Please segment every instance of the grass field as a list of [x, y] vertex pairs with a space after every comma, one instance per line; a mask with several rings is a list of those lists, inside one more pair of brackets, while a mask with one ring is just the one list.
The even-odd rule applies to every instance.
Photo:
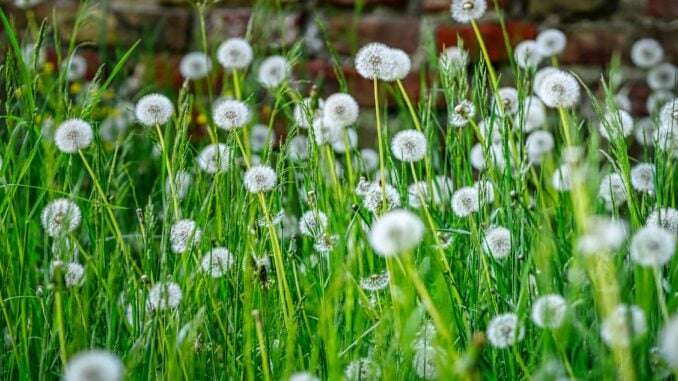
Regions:
[[[406, 53], [380, 44], [368, 44], [356, 52], [350, 63], [371, 85], [375, 108], [359, 107], [334, 56], [339, 93], [327, 94], [300, 71], [307, 59], [302, 41], [283, 51], [248, 44], [248, 34], [211, 47], [203, 28], [196, 52], [186, 55], [177, 69], [185, 80], [179, 91], [156, 84], [150, 62], [139, 44], [110, 52], [92, 80], [84, 80], [86, 64], [74, 39], [59, 42], [57, 31], [36, 19], [27, 30], [18, 31], [5, 13], [0, 14], [7, 40], [0, 69], [0, 320], [5, 344], [0, 356], [0, 379], [131, 380], [181, 379], [314, 380], [520, 379], [643, 380], [678, 377], [678, 271], [675, 256], [678, 231], [678, 108], [676, 67], [663, 60], [662, 48], [653, 40], [639, 40], [624, 56], [646, 72], [652, 92], [649, 116], [631, 115], [617, 56], [593, 88], [575, 74], [559, 68], [558, 55], [566, 41], [558, 31], [542, 32], [537, 40], [511, 47], [510, 75], [500, 75], [485, 53], [469, 59], [462, 45], [440, 52], [431, 41], [421, 48], [425, 55], [415, 68]], [[453, 0], [451, 13], [457, 21], [471, 24], [482, 47], [483, 37], [474, 21], [484, 12], [482, 0]], [[419, 72], [421, 97], [410, 98], [401, 81], [414, 70]], [[268, 7], [258, 4], [251, 22], [264, 22]], [[356, 141], [359, 136], [374, 136], [374, 145]], [[76, 25], [88, 16], [84, 6]]]

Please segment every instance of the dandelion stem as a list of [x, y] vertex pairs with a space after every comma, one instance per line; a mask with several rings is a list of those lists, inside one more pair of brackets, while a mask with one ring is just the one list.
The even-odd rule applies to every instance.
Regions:
[[385, 185], [387, 180], [386, 176], [385, 167], [385, 162], [384, 145], [380, 120], [380, 112], [378, 92], [378, 80], [375, 76], [373, 79], [373, 87], [375, 107], [376, 126], [377, 132], [377, 136], [379, 152], [379, 158], [380, 178], [381, 176], [380, 184], [383, 196], [385, 199]]
[[268, 354], [264, 337], [263, 331], [263, 327], [259, 311], [253, 309], [251, 313], [255, 321], [256, 332], [258, 341], [260, 354], [262, 362], [263, 375], [265, 381], [270, 381], [271, 377], [269, 363]]

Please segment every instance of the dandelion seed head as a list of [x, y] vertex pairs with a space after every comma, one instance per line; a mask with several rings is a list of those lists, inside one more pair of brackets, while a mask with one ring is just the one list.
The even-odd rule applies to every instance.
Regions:
[[305, 136], [301, 136], [299, 135], [294, 137], [288, 142], [287, 147], [287, 157], [293, 162], [299, 162], [304, 160], [308, 158], [309, 151], [308, 142], [308, 138]]
[[301, 234], [310, 237], [318, 237], [324, 234], [328, 226], [328, 219], [325, 213], [318, 211], [311, 210], [305, 212], [299, 220], [299, 230]]
[[234, 100], [224, 100], [215, 106], [213, 110], [213, 119], [216, 125], [220, 128], [227, 131], [230, 130], [243, 127], [250, 121], [250, 111], [246, 104], [240, 101]]
[[173, 252], [177, 254], [184, 253], [191, 249], [196, 244], [201, 240], [202, 232], [194, 221], [189, 219], [182, 219], [173, 224], [170, 230], [170, 240], [172, 253]]
[[658, 343], [659, 351], [662, 357], [673, 370], [678, 369], [678, 315], [674, 315], [664, 326], [659, 335]]
[[359, 107], [357, 103], [351, 95], [344, 93], [336, 93], [329, 96], [324, 103], [323, 112], [323, 120], [324, 124], [340, 127], [345, 127], [355, 123], [357, 120], [359, 113]]
[[574, 106], [579, 102], [580, 94], [580, 89], [579, 84], [574, 76], [568, 72], [560, 71], [554, 71], [544, 75], [540, 82], [536, 92], [545, 105], [552, 108], [568, 108]]
[[558, 191], [562, 192], [569, 191], [571, 188], [572, 183], [574, 179], [574, 170], [571, 165], [566, 163], [562, 165], [553, 173], [552, 180], [552, 186]]
[[218, 61], [224, 69], [243, 69], [250, 65], [253, 59], [253, 51], [249, 42], [241, 38], [230, 38], [220, 44], [217, 50], [216, 55]]
[[163, 95], [159, 94], [150, 94], [141, 98], [136, 104], [135, 113], [139, 122], [144, 125], [150, 127], [157, 125], [162, 125], [168, 122], [174, 113], [174, 107], [170, 99]]
[[391, 77], [386, 79], [388, 81], [403, 80], [409, 73], [411, 69], [411, 61], [409, 56], [403, 50], [399, 49], [391, 49], [391, 58], [393, 61], [393, 69], [390, 73]]
[[678, 235], [678, 209], [673, 208], [669, 207], [655, 209], [648, 217], [646, 223], [648, 226], [652, 226], [661, 227], [671, 232], [675, 235]]
[[634, 189], [640, 192], [644, 192], [653, 193], [655, 189], [655, 168], [654, 164], [648, 163], [639, 163], [632, 168], [630, 172], [631, 182]]
[[[358, 135], [354, 129], [346, 129], [343, 131], [347, 136], [341, 136], [336, 139], [332, 144], [333, 150], [337, 153], [341, 154], [345, 153], [349, 149], [353, 149], [357, 147], [358, 141]], [[348, 147], [345, 145], [348, 141]]]
[[277, 183], [277, 176], [275, 172], [271, 167], [264, 165], [256, 165], [247, 170], [244, 176], [244, 181], [246, 189], [251, 193], [255, 193], [268, 192], [274, 189], [274, 188]]
[[555, 29], [546, 29], [539, 33], [536, 39], [536, 42], [539, 48], [542, 55], [546, 57], [554, 56], [560, 54], [565, 50], [567, 43], [567, 38], [563, 32], [559, 30]]
[[392, 53], [392, 49], [385, 45], [380, 43], [369, 43], [361, 48], [356, 54], [355, 59], [355, 67], [359, 75], [366, 79], [390, 80], [394, 78], [395, 64]]
[[82, 282], [84, 275], [84, 267], [76, 262], [70, 262], [65, 265], [64, 280], [65, 285], [69, 288], [76, 287], [82, 284]]
[[578, 239], [577, 246], [578, 250], [583, 254], [589, 256], [604, 253], [610, 253], [620, 249], [626, 239], [628, 232], [628, 228], [627, 223], [623, 220], [615, 219], [605, 216], [592, 216], [587, 219], [585, 234]]
[[660, 63], [664, 57], [664, 51], [661, 45], [656, 40], [649, 38], [643, 38], [635, 42], [631, 48], [631, 61], [637, 66], [641, 68], [650, 68]]
[[505, 111], [510, 114], [515, 114], [519, 108], [519, 104], [518, 93], [516, 89], [512, 87], [504, 87], [499, 89], [499, 97], [502, 103], [502, 106]]
[[655, 91], [662, 90], [673, 90], [678, 83], [678, 68], [674, 65], [670, 63], [662, 63], [652, 68], [648, 73], [646, 79], [648, 86]]
[[197, 163], [200, 169], [209, 174], [214, 174], [223, 172], [229, 169], [231, 162], [231, 152], [227, 145], [222, 143], [215, 144], [211, 144], [203, 148], [197, 158]]
[[206, 273], [213, 278], [218, 278], [224, 275], [232, 268], [235, 263], [235, 259], [228, 249], [222, 247], [218, 247], [212, 249], [202, 257], [201, 266], [202, 271]]
[[480, 143], [476, 143], [472, 148], [470, 154], [470, 162], [473, 168], [479, 171], [483, 171], [486, 167], [486, 163], [485, 159], [482, 145]]
[[179, 285], [173, 282], [158, 282], [149, 291], [147, 302], [147, 309], [150, 311], [159, 311], [177, 308], [182, 298], [183, 294]]
[[455, 127], [463, 127], [467, 125], [475, 116], [476, 110], [474, 105], [471, 101], [467, 100], [463, 100], [455, 106], [448, 118], [448, 123]]
[[261, 85], [267, 88], [275, 88], [288, 78], [291, 70], [290, 65], [286, 58], [279, 56], [272, 56], [265, 59], [260, 65], [258, 72], [258, 80]]
[[399, 160], [407, 162], [414, 162], [422, 160], [425, 156], [427, 152], [427, 143], [426, 136], [422, 133], [416, 130], [411, 129], [409, 130], [404, 130], [397, 133], [394, 137], [391, 144], [393, 155]]
[[671, 232], [661, 227], [654, 225], [649, 225], [642, 228], [635, 233], [631, 241], [630, 248], [631, 259], [639, 265], [645, 267], [662, 266], [669, 262], [675, 253], [676, 245], [676, 236]]
[[665, 103], [660, 110], [659, 115], [659, 119], [662, 127], [670, 130], [674, 133], [678, 128], [678, 98], [673, 98], [673, 99]]
[[433, 346], [427, 345], [429, 346], [421, 346], [416, 348], [412, 361], [412, 366], [417, 376], [425, 380], [434, 380], [439, 378], [439, 371], [436, 362], [437, 352]]
[[440, 55], [439, 60], [439, 64], [443, 71], [452, 71], [464, 68], [468, 65], [469, 57], [468, 52], [461, 48], [457, 47], [448, 47], [443, 50]]
[[296, 372], [289, 376], [289, 381], [319, 381], [319, 378], [315, 376], [308, 372]]
[[650, 117], [646, 117], [638, 120], [635, 124], [634, 136], [637, 142], [643, 146], [650, 147], [654, 145], [654, 139], [657, 129], [654, 123]]
[[511, 231], [504, 227], [499, 226], [493, 227], [485, 231], [483, 239], [483, 248], [486, 253], [497, 259], [503, 259], [510, 255], [511, 251]]
[[420, 218], [407, 210], [397, 209], [384, 214], [375, 221], [369, 233], [369, 242], [376, 253], [382, 256], [387, 257], [393, 256], [407, 252], [417, 247], [423, 238], [424, 230], [424, 226]]
[[546, 123], [546, 109], [542, 101], [538, 97], [532, 96], [528, 96], [523, 100], [522, 107], [523, 113], [518, 112], [515, 116], [516, 125], [520, 125], [523, 132], [530, 132], [540, 128]]
[[527, 69], [536, 68], [540, 63], [543, 59], [543, 52], [540, 45], [536, 41], [530, 40], [526, 40], [521, 42], [517, 45], [514, 50], [514, 58], [517, 65], [523, 69]]
[[528, 160], [532, 163], [539, 164], [544, 156], [552, 152], [555, 146], [555, 142], [552, 134], [547, 131], [533, 131], [527, 138], [525, 143]]
[[344, 370], [344, 375], [347, 380], [348, 381], [379, 380], [381, 377], [381, 370], [377, 363], [368, 358], [360, 358], [349, 363]]
[[479, 192], [475, 187], [462, 187], [455, 192], [452, 197], [452, 209], [456, 216], [461, 218], [466, 217], [478, 211], [480, 207]]
[[474, 20], [476, 20], [483, 16], [487, 8], [487, 4], [486, 0], [452, 0], [450, 11], [453, 19], [460, 23], [469, 23]]
[[519, 322], [518, 316], [512, 313], [505, 313], [495, 317], [489, 322], [486, 334], [491, 345], [500, 349], [511, 346], [522, 339], [524, 335], [524, 331]]
[[370, 148], [364, 148], [366, 149], [361, 149], [360, 153], [363, 169], [366, 172], [371, 172], [377, 169], [379, 161], [377, 152]]
[[374, 213], [378, 212], [383, 208], [390, 210], [400, 206], [400, 196], [396, 188], [389, 184], [384, 184], [383, 191], [381, 185], [377, 182], [375, 182], [370, 184], [365, 193], [362, 197], [363, 205], [365, 208]]
[[478, 180], [473, 186], [478, 192], [478, 197], [480, 205], [481, 206], [494, 202], [494, 188], [493, 184], [489, 181], [485, 180]]
[[299, 127], [304, 128], [308, 128], [312, 126], [314, 120], [319, 117], [319, 114], [321, 114], [324, 108], [324, 102], [322, 99], [318, 99], [318, 108], [316, 109], [313, 108], [313, 98], [305, 98], [299, 102], [295, 104], [293, 111], [293, 117], [295, 122]]
[[556, 329], [562, 325], [567, 309], [567, 302], [562, 296], [555, 294], [550, 294], [539, 297], [534, 303], [532, 307], [531, 318], [534, 323], [541, 328]]
[[256, 124], [251, 128], [249, 137], [250, 143], [250, 149], [254, 152], [259, 153], [266, 149], [271, 147], [276, 138], [275, 131], [269, 129], [267, 125], [261, 124]]
[[[415, 208], [422, 208], [422, 198], [426, 203], [431, 202], [436, 205], [440, 205], [449, 201], [452, 197], [454, 185], [452, 179], [443, 175], [439, 175], [434, 178], [430, 188], [426, 181], [415, 182], [408, 187], [408, 196], [409, 204]], [[432, 187], [432, 193], [430, 190]]]
[[532, 86], [534, 94], [537, 94], [543, 80], [545, 78], [549, 75], [554, 73], [559, 72], [559, 69], [551, 66], [546, 66], [536, 71], [534, 77]]
[[600, 185], [598, 194], [600, 198], [604, 200], [608, 209], [609, 209], [622, 204], [627, 201], [627, 194], [623, 179], [621, 175], [617, 173], [613, 173], [604, 177]]
[[367, 291], [372, 292], [377, 292], [386, 289], [389, 283], [389, 276], [388, 272], [382, 272], [365, 277], [361, 278], [360, 283], [361, 288]]
[[182, 57], [179, 67], [180, 72], [183, 78], [194, 81], [206, 78], [212, 68], [212, 63], [211, 58], [204, 53], [200, 52], [190, 52]]
[[55, 144], [61, 152], [69, 154], [75, 153], [90, 146], [93, 140], [93, 131], [90, 124], [80, 119], [70, 119], [61, 123], [57, 128], [55, 132], [54, 139]]
[[342, 128], [335, 124], [331, 124], [325, 123], [324, 118], [316, 118], [313, 123], [313, 131], [315, 140], [318, 145], [326, 144], [330, 144], [340, 139], [342, 134], [343, 130]]
[[[180, 200], [184, 199], [188, 192], [193, 181], [193, 177], [190, 172], [184, 170], [180, 170], [175, 173], [174, 187], [176, 192], [176, 197]], [[170, 194], [171, 190], [170, 179], [168, 178], [165, 185], [166, 193]]]
[[619, 110], [616, 112], [607, 112], [599, 125], [599, 132], [605, 139], [610, 140], [620, 138], [626, 138], [633, 132], [634, 124], [633, 118], [631, 116], [627, 111]]
[[81, 222], [81, 214], [80, 209], [77, 204], [70, 200], [65, 198], [60, 198], [52, 201], [43, 208], [41, 215], [41, 222], [46, 234], [52, 237], [59, 237], [74, 231], [78, 228]]
[[603, 321], [601, 325], [601, 337], [606, 344], [611, 347], [625, 347], [629, 346], [632, 340], [637, 337], [644, 335], [647, 329], [645, 315], [643, 311], [638, 307], [634, 305], [629, 306], [622, 304], [614, 308], [610, 313]]
[[66, 65], [66, 76], [68, 81], [78, 81], [84, 78], [87, 73], [88, 65], [86, 59], [82, 56], [77, 54], [73, 54], [67, 62]]
[[122, 381], [124, 370], [123, 362], [114, 354], [110, 352], [102, 350], [89, 350], [78, 353], [69, 360], [64, 370], [63, 381]]

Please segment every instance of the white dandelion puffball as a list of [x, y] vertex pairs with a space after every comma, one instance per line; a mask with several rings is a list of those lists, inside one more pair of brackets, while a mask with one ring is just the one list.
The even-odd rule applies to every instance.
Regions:
[[357, 120], [359, 113], [359, 108], [358, 104], [351, 95], [344, 93], [336, 93], [331, 95], [325, 100], [323, 110], [323, 124], [341, 127], [345, 127], [355, 123]]
[[212, 69], [212, 63], [211, 58], [204, 53], [200, 52], [191, 52], [182, 57], [179, 68], [182, 77], [189, 80], [199, 80], [206, 77]]
[[630, 172], [631, 182], [634, 189], [641, 192], [646, 192], [653, 193], [655, 189], [655, 168], [654, 164], [648, 163], [639, 163], [632, 168]]
[[474, 20], [476, 20], [483, 16], [487, 8], [486, 0], [452, 0], [450, 11], [453, 19], [460, 23], [469, 23]]
[[657, 131], [656, 126], [650, 117], [646, 117], [638, 120], [635, 124], [634, 136], [637, 142], [643, 146], [650, 147], [654, 145], [654, 137]]
[[623, 110], [629, 112], [630, 112], [632, 108], [632, 104], [630, 99], [627, 93], [623, 92], [619, 92], [621, 93], [616, 94], [614, 98], [614, 102], [619, 110]]
[[661, 227], [669, 231], [673, 232], [674, 235], [678, 235], [678, 209], [667, 207], [663, 208], [658, 208], [653, 211], [648, 217], [646, 223], [649, 226], [656, 226]]
[[241, 38], [230, 38], [220, 44], [217, 50], [216, 55], [218, 61], [224, 69], [243, 69], [250, 65], [253, 59], [253, 51], [251, 45], [245, 40]]
[[678, 67], [670, 63], [662, 63], [652, 68], [648, 73], [646, 79], [649, 87], [654, 90], [671, 90], [675, 88], [678, 83]]
[[627, 223], [623, 220], [615, 219], [605, 216], [590, 216], [586, 222], [586, 233], [577, 240], [577, 248], [585, 255], [593, 255], [601, 253], [609, 253], [620, 249], [625, 241], [628, 234], [628, 228]]
[[545, 105], [552, 108], [568, 108], [574, 106], [578, 103], [580, 96], [580, 86], [575, 77], [570, 73], [558, 70], [547, 74], [541, 80], [538, 88], [536, 92]]
[[427, 152], [427, 140], [424, 134], [416, 130], [411, 129], [398, 132], [394, 137], [391, 144], [393, 155], [399, 160], [407, 162], [414, 162], [422, 160], [425, 156]]
[[174, 107], [170, 99], [163, 95], [159, 94], [150, 94], [143, 97], [137, 102], [135, 110], [136, 117], [139, 122], [144, 125], [150, 127], [157, 125], [162, 125], [168, 122], [174, 113]]
[[330, 144], [339, 139], [340, 139], [343, 131], [343, 128], [335, 124], [329, 124], [324, 122], [324, 118], [316, 118], [313, 122], [312, 128], [314, 135], [315, 142], [319, 145], [326, 144]]
[[196, 160], [200, 169], [209, 174], [214, 174], [223, 172], [229, 169], [231, 162], [231, 152], [227, 145], [222, 143], [218, 143], [209, 145], [202, 149]]
[[386, 210], [390, 210], [400, 206], [400, 196], [396, 188], [389, 184], [384, 184], [383, 188], [378, 182], [373, 182], [366, 190], [362, 197], [364, 207], [374, 213], [379, 212], [381, 208], [385, 208]]
[[361, 149], [360, 154], [362, 165], [364, 171], [369, 173], [377, 169], [379, 162], [378, 153], [373, 149], [369, 148]]
[[664, 104], [660, 110], [659, 115], [659, 119], [662, 127], [672, 131], [675, 134], [678, 129], [678, 98], [674, 98]]
[[390, 80], [394, 77], [393, 73], [395, 70], [395, 61], [392, 56], [392, 49], [385, 45], [380, 43], [369, 43], [357, 51], [355, 58], [355, 67], [359, 75], [366, 79]]
[[644, 335], [647, 329], [645, 315], [643, 311], [638, 307], [634, 305], [629, 306], [622, 304], [616, 307], [603, 321], [601, 325], [601, 337], [606, 344], [611, 347], [627, 347], [634, 338]]
[[532, 163], [537, 164], [541, 163], [542, 158], [553, 150], [555, 146], [555, 142], [552, 134], [547, 131], [534, 131], [526, 139], [525, 143], [528, 160]]
[[646, 103], [646, 107], [649, 114], [653, 115], [657, 112], [666, 104], [674, 98], [674, 96], [672, 92], [668, 90], [656, 90], [651, 93], [648, 97]]
[[[184, 170], [180, 170], [175, 173], [174, 178], [174, 188], [176, 193], [176, 197], [180, 200], [184, 199], [188, 192], [193, 181], [193, 176], [188, 172]], [[170, 180], [171, 179], [167, 178], [165, 186], [166, 193], [169, 194], [171, 193], [171, 187]]]
[[47, 235], [51, 237], [57, 237], [72, 232], [78, 228], [81, 222], [81, 214], [80, 209], [77, 204], [70, 200], [65, 198], [59, 198], [46, 205], [41, 214], [41, 223]]
[[184, 253], [191, 249], [195, 244], [199, 242], [202, 235], [202, 231], [196, 225], [195, 221], [188, 219], [182, 219], [171, 226], [170, 233], [171, 251], [178, 254]]
[[374, 222], [369, 234], [369, 240], [370, 244], [377, 254], [386, 257], [392, 256], [406, 252], [416, 248], [423, 239], [424, 231], [424, 226], [420, 218], [414, 214], [406, 210], [398, 209], [389, 212], [380, 217]]
[[77, 354], [70, 359], [66, 365], [63, 376], [63, 381], [123, 381], [124, 367], [120, 359], [114, 354], [110, 352], [102, 350], [88, 350]]
[[202, 271], [208, 274], [213, 278], [218, 278], [222, 276], [231, 269], [235, 262], [233, 255], [226, 248], [218, 247], [211, 250], [202, 257], [201, 266]]
[[673, 370], [678, 369], [678, 315], [674, 315], [664, 326], [659, 335], [658, 344], [660, 351], [662, 357]]
[[361, 288], [367, 291], [371, 292], [375, 292], [383, 290], [388, 287], [390, 278], [388, 272], [384, 271], [384, 272], [376, 274], [361, 278], [360, 283]]
[[562, 165], [553, 173], [552, 178], [552, 185], [557, 191], [561, 192], [565, 192], [570, 190], [576, 175], [576, 170], [570, 165], [566, 163]]
[[304, 160], [308, 158], [309, 153], [308, 138], [305, 136], [296, 136], [288, 141], [286, 150], [287, 152], [287, 158], [294, 162], [299, 162]]
[[251, 127], [249, 139], [251, 150], [256, 153], [262, 152], [264, 150], [271, 147], [276, 138], [275, 131], [269, 129], [267, 125], [261, 124], [257, 124]]
[[80, 119], [70, 119], [61, 123], [55, 132], [54, 141], [57, 147], [61, 152], [69, 154], [75, 153], [82, 149], [89, 147], [93, 140], [93, 131], [90, 124]]
[[299, 230], [301, 234], [310, 237], [318, 237], [324, 234], [326, 230], [328, 225], [328, 221], [327, 217], [324, 212], [311, 210], [312, 211], [306, 211], [299, 220]]
[[494, 202], [494, 188], [493, 184], [489, 181], [485, 180], [478, 180], [473, 186], [478, 192], [478, 198], [480, 206]]
[[82, 284], [83, 279], [85, 270], [83, 266], [76, 262], [70, 262], [65, 265], [64, 280], [65, 285], [69, 288], [76, 287]]
[[258, 80], [261, 85], [267, 88], [275, 88], [288, 78], [291, 70], [290, 64], [286, 58], [281, 56], [272, 56], [265, 59], [260, 65], [258, 72]]
[[502, 103], [502, 106], [505, 111], [510, 114], [515, 114], [518, 110], [519, 106], [518, 95], [517, 89], [510, 87], [504, 87], [499, 89], [499, 97]]
[[536, 39], [536, 42], [540, 50], [542, 55], [548, 57], [554, 56], [560, 54], [565, 50], [567, 43], [567, 38], [563, 32], [559, 30], [555, 29], [546, 29], [539, 33]]
[[467, 125], [475, 116], [476, 110], [474, 105], [471, 101], [467, 100], [461, 100], [454, 108], [448, 118], [448, 123], [455, 127], [463, 127]]
[[631, 61], [637, 66], [641, 68], [650, 68], [660, 63], [664, 57], [664, 51], [661, 45], [656, 40], [649, 38], [643, 38], [634, 43], [631, 49]]
[[547, 115], [545, 106], [539, 98], [534, 96], [528, 96], [523, 100], [522, 107], [523, 113], [517, 113], [515, 117], [516, 124], [521, 126], [523, 132], [530, 132], [540, 128], [545, 124]]
[[319, 381], [319, 378], [308, 372], [296, 372], [292, 374], [291, 374], [288, 381]]
[[438, 379], [439, 373], [436, 362], [437, 352], [433, 346], [427, 345], [416, 347], [412, 362], [412, 366], [418, 376], [425, 380], [433, 380]]
[[483, 242], [483, 248], [486, 253], [497, 259], [503, 259], [510, 255], [511, 251], [511, 232], [507, 228], [498, 226], [489, 229], [484, 233]]
[[159, 282], [153, 286], [149, 292], [147, 302], [147, 309], [151, 311], [155, 310], [160, 311], [170, 309], [175, 309], [179, 304], [183, 295], [182, 291], [179, 285], [173, 282]]
[[484, 151], [483, 147], [481, 143], [476, 143], [472, 148], [469, 157], [472, 167], [478, 171], [483, 171], [486, 167], [486, 163], [484, 155]]
[[[411, 206], [415, 208], [422, 208], [422, 199], [424, 203], [431, 202], [437, 206], [449, 201], [453, 193], [454, 184], [451, 178], [441, 175], [437, 175], [430, 187], [426, 181], [421, 181], [411, 184], [408, 188], [408, 199]], [[433, 196], [431, 198], [431, 187]]]
[[661, 227], [650, 225], [639, 229], [634, 235], [631, 241], [630, 248], [631, 259], [639, 265], [645, 267], [658, 266], [662, 266], [669, 262], [675, 253], [676, 247], [676, 236], [671, 232]]
[[555, 294], [548, 294], [537, 299], [532, 306], [531, 318], [534, 323], [541, 328], [556, 329], [562, 325], [567, 309], [567, 302], [561, 295]]
[[439, 57], [439, 64], [444, 71], [449, 71], [458, 69], [465, 68], [468, 63], [469, 59], [468, 52], [458, 47], [449, 47], [444, 49], [441, 53]]
[[347, 381], [358, 381], [377, 380], [381, 379], [381, 370], [378, 364], [368, 358], [360, 358], [349, 363], [344, 370], [344, 375]]
[[558, 71], [560, 70], [554, 67], [548, 66], [540, 69], [536, 72], [533, 81], [533, 91], [536, 95], [538, 92], [538, 90], [544, 78], [545, 78], [549, 75], [556, 72], [560, 72]]
[[515, 47], [514, 52], [514, 58], [517, 65], [523, 69], [536, 68], [540, 63], [543, 59], [543, 52], [541, 48], [537, 42], [532, 40], [526, 40], [521, 42]]
[[617, 205], [623, 204], [627, 199], [627, 194], [625, 185], [622, 176], [617, 173], [613, 173], [604, 177], [600, 185], [598, 194], [600, 198], [604, 200], [609, 209]]
[[[332, 144], [333, 150], [337, 153], [341, 154], [345, 153], [349, 149], [356, 149], [358, 141], [358, 136], [355, 130], [351, 129], [346, 129], [342, 132], [344, 132], [346, 136], [342, 136], [335, 140]], [[346, 143], [349, 143], [347, 148]]]
[[66, 71], [67, 81], [77, 81], [83, 79], [87, 73], [88, 65], [87, 60], [82, 56], [77, 54], [73, 54], [67, 62]]
[[243, 127], [250, 121], [250, 111], [246, 104], [243, 102], [235, 100], [225, 100], [218, 103], [213, 110], [213, 119], [215, 124], [220, 128], [227, 131]]
[[402, 80], [409, 74], [411, 68], [411, 61], [409, 56], [403, 50], [399, 49], [391, 49], [391, 57], [393, 61], [393, 69], [391, 73], [391, 78], [385, 79], [389, 81]]
[[485, 140], [489, 140], [490, 144], [500, 146], [502, 145], [502, 137], [503, 125], [499, 120], [495, 118], [496, 119], [486, 119], [481, 121], [478, 125], [478, 127], [482, 136]]
[[488, 325], [486, 334], [491, 345], [499, 349], [506, 348], [523, 339], [524, 331], [519, 322], [518, 316], [512, 313], [504, 313], [493, 318]]
[[480, 207], [479, 192], [475, 187], [462, 187], [455, 192], [452, 197], [452, 210], [457, 217], [466, 217], [478, 211]]
[[251, 193], [269, 192], [274, 188], [277, 183], [277, 176], [275, 172], [271, 167], [264, 165], [256, 165], [247, 170], [244, 176], [244, 183], [247, 190]]
[[631, 116], [627, 111], [621, 110], [616, 113], [612, 112], [607, 112], [599, 125], [599, 132], [605, 139], [609, 140], [628, 137], [633, 132], [634, 124], [633, 118]]
[[314, 111], [313, 104], [313, 98], [304, 98], [303, 100], [295, 104], [293, 111], [293, 117], [295, 122], [299, 127], [304, 128], [308, 128], [312, 126], [313, 122], [318, 116], [319, 113], [321, 113], [324, 106], [324, 101], [321, 99], [318, 100], [318, 109]]

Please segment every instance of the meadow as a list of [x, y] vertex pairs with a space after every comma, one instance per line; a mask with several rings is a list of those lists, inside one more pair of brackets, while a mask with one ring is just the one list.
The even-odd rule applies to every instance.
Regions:
[[[536, 39], [510, 46], [510, 70], [500, 71], [490, 60], [477, 20], [494, 4], [483, 0], [451, 0], [450, 17], [473, 28], [480, 55], [471, 55], [462, 45], [441, 48], [428, 38], [416, 63], [406, 52], [375, 42], [359, 47], [347, 65], [369, 84], [374, 108], [360, 106], [345, 76], [344, 62], [331, 55], [339, 91], [330, 93], [304, 75], [305, 44], [301, 41], [280, 49], [252, 44], [248, 34], [211, 43], [204, 26], [205, 2], [194, 5], [202, 27], [193, 52], [187, 52], [175, 68], [184, 82], [177, 90], [159, 83], [139, 43], [112, 51], [88, 79], [88, 63], [74, 37], [62, 42], [55, 27], [40, 19], [20, 30], [6, 13], [0, 12], [6, 42], [0, 67], [0, 325], [4, 349], [0, 353], [0, 379], [12, 380], [118, 381], [123, 380], [525, 380], [657, 380], [678, 378], [678, 261], [675, 257], [678, 232], [678, 72], [656, 40], [644, 37], [613, 59], [594, 87], [558, 63], [568, 38], [557, 29], [542, 29]], [[646, 72], [649, 115], [632, 115], [619, 56]], [[250, 23], [263, 23], [277, 5], [257, 2]], [[403, 79], [415, 70], [419, 75], [418, 97], [406, 89]], [[83, 2], [73, 30], [88, 17], [89, 5]], [[370, 130], [373, 142], [358, 141], [359, 130]]]

